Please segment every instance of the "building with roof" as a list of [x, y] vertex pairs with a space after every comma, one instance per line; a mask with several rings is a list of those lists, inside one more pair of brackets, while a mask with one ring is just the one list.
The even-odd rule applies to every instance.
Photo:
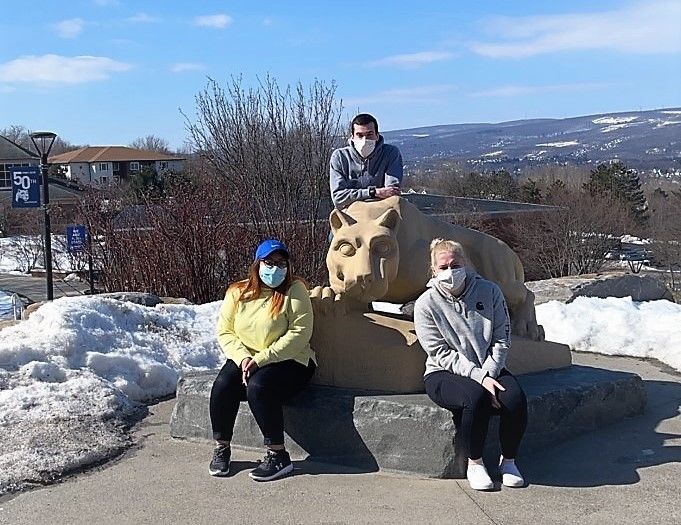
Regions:
[[0, 134], [0, 191], [5, 190], [11, 191], [11, 183], [10, 168], [16, 166], [24, 167], [29, 166], [38, 166], [41, 160], [37, 154], [26, 149]]
[[85, 185], [103, 185], [118, 182], [146, 168], [151, 168], [161, 175], [168, 172], [181, 171], [184, 167], [185, 158], [172, 155], [120, 146], [89, 146], [50, 157], [49, 163], [60, 167], [63, 175], [69, 180], [73, 180]]

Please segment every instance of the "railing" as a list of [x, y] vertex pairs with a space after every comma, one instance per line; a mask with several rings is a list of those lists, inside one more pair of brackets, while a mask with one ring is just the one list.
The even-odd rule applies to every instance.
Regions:
[[24, 309], [24, 305], [20, 297], [17, 293], [13, 293], [11, 297], [12, 305], [13, 316], [14, 320], [20, 320]]

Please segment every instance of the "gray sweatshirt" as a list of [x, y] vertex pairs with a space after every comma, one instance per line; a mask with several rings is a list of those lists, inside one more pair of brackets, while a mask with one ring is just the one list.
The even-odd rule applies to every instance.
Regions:
[[370, 198], [368, 186], [383, 187], [400, 184], [403, 176], [403, 163], [400, 151], [397, 147], [384, 143], [383, 137], [379, 136], [374, 151], [365, 159], [356, 151], [350, 138], [347, 146], [337, 149], [332, 153], [330, 163], [330, 189], [334, 206], [339, 209], [343, 209], [353, 202], [359, 200], [366, 200]]
[[473, 272], [468, 272], [464, 290], [459, 297], [455, 297], [431, 281], [430, 286], [416, 301], [414, 311], [415, 332], [421, 345], [427, 355], [425, 375], [437, 371], [448, 371], [458, 375], [469, 377], [480, 383], [487, 375], [496, 378], [505, 365], [506, 357], [510, 347], [510, 320], [504, 297], [498, 286]]

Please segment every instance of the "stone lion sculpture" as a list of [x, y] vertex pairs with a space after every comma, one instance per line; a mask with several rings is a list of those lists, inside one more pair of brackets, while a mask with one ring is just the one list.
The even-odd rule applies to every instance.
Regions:
[[[331, 288], [336, 297], [364, 307], [371, 301], [380, 300], [397, 303], [405, 303], [416, 299], [426, 288], [426, 283], [431, 278], [429, 247], [431, 240], [438, 237], [458, 241], [464, 246], [471, 266], [484, 277], [497, 283], [505, 296], [511, 316], [513, 333], [536, 340], [544, 340], [543, 328], [537, 324], [534, 305], [534, 294], [524, 285], [524, 269], [517, 255], [503, 241], [481, 232], [452, 224], [424, 214], [408, 201], [397, 196], [379, 201], [356, 201], [344, 210], [333, 210], [329, 218], [333, 236], [326, 260]], [[312, 291], [313, 297], [323, 295], [328, 298], [331, 291]]]

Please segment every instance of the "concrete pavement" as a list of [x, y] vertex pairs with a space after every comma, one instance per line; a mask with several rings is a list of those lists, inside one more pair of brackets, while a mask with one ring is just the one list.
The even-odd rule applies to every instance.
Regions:
[[[47, 296], [46, 285], [46, 279], [43, 277], [37, 277], [0, 273], [0, 290], [19, 294], [27, 297], [34, 302], [45, 301]], [[55, 298], [66, 296], [81, 295], [82, 291], [89, 290], [89, 284], [83, 282], [75, 281], [66, 282], [55, 278], [53, 281], [53, 289]]]
[[259, 485], [248, 478], [247, 473], [261, 455], [259, 451], [234, 450], [233, 476], [222, 479], [209, 477], [206, 471], [212, 448], [210, 443], [173, 440], [168, 433], [168, 421], [174, 400], [150, 406], [150, 415], [135, 432], [137, 445], [116, 461], [51, 486], [0, 500], [0, 522], [15, 525], [39, 523], [197, 523], [492, 523], [505, 524], [528, 523], [594, 523], [681, 523], [678, 482], [681, 475], [681, 376], [655, 362], [574, 353], [574, 363], [638, 373], [645, 381], [649, 404], [645, 414], [587, 434], [529, 457], [520, 456], [519, 463], [529, 482], [529, 487], [484, 493], [471, 491], [464, 480], [441, 480], [397, 473], [359, 471], [298, 460], [294, 477]]

